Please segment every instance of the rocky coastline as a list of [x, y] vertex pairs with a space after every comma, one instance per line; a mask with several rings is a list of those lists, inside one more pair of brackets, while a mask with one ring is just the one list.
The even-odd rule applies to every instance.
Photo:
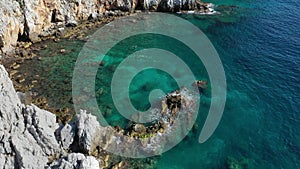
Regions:
[[[84, 41], [87, 40], [87, 36], [104, 24], [111, 22], [116, 18], [128, 15], [133, 15], [143, 11], [161, 11], [166, 12], [189, 13], [193, 11], [200, 14], [210, 14], [214, 12], [212, 4], [199, 1], [192, 1], [188, 0], [179, 2], [171, 1], [168, 4], [163, 1], [146, 1], [136, 0], [128, 2], [122, 1], [95, 1], [91, 0], [85, 1], [79, 1], [57, 0], [54, 1], [42, 0], [35, 2], [31, 0], [6, 0], [0, 2], [0, 64], [5, 65], [16, 90], [24, 93], [31, 98], [29, 102], [34, 104], [41, 108], [52, 112], [59, 116], [59, 120], [63, 122], [68, 121], [73, 117], [74, 113], [69, 107], [50, 107], [46, 97], [40, 96], [36, 96], [27, 92], [41, 83], [39, 77], [30, 77], [21, 71], [22, 64], [27, 60], [41, 60], [44, 58], [38, 55], [36, 51], [46, 49], [48, 45], [43, 45], [45, 40], [52, 40], [57, 44], [63, 39], [75, 39]], [[62, 47], [59, 52], [63, 54], [69, 53]], [[129, 8], [124, 8], [124, 4], [127, 4]]]
[[[45, 98], [41, 98], [31, 101], [27, 93], [15, 92], [28, 90], [38, 81], [33, 81], [28, 86], [21, 85], [25, 80], [23, 76], [17, 76], [18, 70], [24, 59], [40, 58], [34, 54], [33, 50], [39, 50], [47, 47], [42, 45], [35, 46], [33, 45], [48, 39], [59, 42], [61, 38], [78, 39], [85, 40], [85, 36], [88, 31], [111, 21], [115, 18], [143, 11], [174, 12], [181, 13], [192, 13], [209, 14], [213, 12], [211, 4], [198, 1], [187, 0], [178, 2], [161, 0], [161, 1], [122, 0], [110, 1], [88, 0], [84, 1], [56, 0], [52, 1], [48, 0], [5, 0], [0, 2], [0, 63], [7, 63], [10, 74], [5, 70], [4, 66], [0, 65], [0, 122], [0, 168], [71, 168], [111, 168], [115, 169], [140, 167], [149, 168], [155, 168], [155, 162], [149, 158], [134, 162], [129, 159], [121, 158], [110, 153], [98, 146], [104, 144], [104, 140], [96, 137], [113, 131], [99, 125], [96, 117], [83, 111], [76, 115], [74, 122], [69, 123], [70, 117], [66, 120], [58, 121], [56, 115], [40, 108], [47, 107], [47, 102]], [[171, 131], [171, 127], [175, 122], [174, 118], [182, 106], [187, 110], [194, 104], [190, 98], [184, 97], [186, 93], [182, 92], [183, 96], [173, 98], [174, 94], [178, 95], [180, 93], [172, 93], [161, 102], [161, 109], [154, 110], [160, 115], [159, 121], [151, 126], [146, 127], [141, 124], [133, 124], [127, 129], [123, 129], [117, 126], [113, 129], [121, 136], [125, 135], [133, 139], [123, 143], [120, 148], [113, 139], [103, 147], [117, 147], [121, 150], [126, 149], [140, 138], [144, 140], [141, 150], [145, 152], [150, 151], [144, 147], [149, 143], [157, 141], [155, 135]], [[150, 153], [159, 153], [160, 149], [153, 146]], [[61, 53], [66, 52], [61, 49]]]
[[[160, 154], [163, 149], [161, 143], [175, 140], [176, 134], [171, 139], [164, 136], [174, 132], [184, 133], [185, 130], [189, 130], [193, 125], [195, 103], [195, 99], [187, 89], [183, 88], [179, 91], [175, 91], [169, 94], [161, 101], [161, 105], [157, 108], [152, 110], [156, 115], [153, 120], [157, 121], [148, 127], [141, 124], [132, 124], [128, 129], [123, 129], [117, 126], [113, 127], [108, 126], [104, 127], [99, 124], [96, 117], [83, 110], [76, 116], [74, 121], [69, 123], [64, 124], [56, 122], [56, 116], [50, 112], [43, 110], [32, 104], [27, 105], [23, 93], [16, 92], [4, 66], [0, 65], [0, 117], [1, 121], [0, 126], [0, 168], [46, 168], [50, 169], [61, 168], [70, 169], [76, 168], [81, 169], [112, 168], [116, 169], [127, 168], [133, 168], [140, 165], [146, 168], [155, 168], [155, 162], [148, 158], [140, 160], [140, 164], [132, 159], [121, 158], [111, 153], [111, 148], [120, 152], [114, 152], [117, 154], [128, 150], [135, 149], [132, 153], [142, 153], [143, 155]], [[184, 116], [178, 116], [184, 112]]]
[[209, 14], [214, 13], [213, 6], [211, 3], [205, 3], [199, 0], [186, 0], [178, 1], [170, 0], [172, 1], [164, 0], [151, 0], [147, 1], [143, 0], [106, 0], [102, 1], [96, 0], [87, 0], [83, 1], [79, 0], [37, 0], [5, 0], [0, 2], [0, 54], [8, 54], [14, 51], [13, 49], [18, 46], [18, 42], [29, 42], [36, 43], [50, 36], [62, 34], [66, 27], [76, 27], [80, 22], [88, 20], [100, 20], [104, 22], [109, 17], [115, 17], [132, 14], [141, 11], [175, 12], [184, 13], [190, 13], [193, 11], [200, 14]]

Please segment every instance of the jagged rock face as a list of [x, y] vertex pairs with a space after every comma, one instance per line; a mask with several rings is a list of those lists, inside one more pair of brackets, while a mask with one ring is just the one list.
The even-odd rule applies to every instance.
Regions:
[[41, 33], [42, 29], [47, 30], [50, 28], [51, 24], [51, 13], [50, 15], [51, 10], [51, 6], [53, 6], [53, 4], [49, 4], [49, 7], [46, 7], [46, 5], [44, 1], [42, 0], [24, 0], [24, 5], [23, 10], [25, 18], [25, 24], [26, 32], [24, 33], [28, 34], [29, 38], [34, 41], [38, 41], [38, 35]]
[[55, 138], [54, 133], [58, 126], [55, 115], [51, 114], [51, 113], [40, 109], [33, 105], [27, 106], [22, 105], [13, 87], [12, 83], [8, 77], [8, 75], [3, 66], [0, 66], [0, 104], [0, 135], [1, 141], [0, 139], [1, 160], [2, 168], [14, 168], [13, 166], [20, 168], [37, 168], [37, 166], [45, 166], [48, 161], [48, 157], [60, 151], [59, 145]]
[[132, 5], [132, 0], [105, 0], [101, 2], [105, 4], [104, 13], [105, 11], [106, 10], [116, 10], [127, 11], [131, 11]]
[[71, 23], [73, 24], [80, 20], [87, 20], [90, 15], [95, 15], [96, 12], [101, 13], [102, 11], [100, 1], [96, 0], [17, 0], [2, 0], [0, 3], [0, 48], [4, 53], [10, 50], [14, 46], [16, 45], [18, 39], [18, 35], [22, 35], [32, 41], [36, 42], [40, 40], [39, 36], [48, 36], [53, 34], [54, 32], [53, 28], [58, 25], [65, 25]]
[[83, 154], [77, 153], [71, 153], [66, 157], [59, 160], [55, 162], [49, 167], [48, 167], [49, 169], [53, 168], [66, 169], [98, 169], [100, 168], [99, 163], [96, 159], [95, 157], [89, 156], [85, 157]]
[[58, 23], [62, 25], [75, 24], [79, 20], [87, 20], [89, 16], [97, 12], [99, 5], [99, 1], [95, 0], [76, 0], [72, 1], [68, 0], [24, 0], [24, 6], [25, 26], [27, 29], [29, 37], [32, 41], [37, 41], [39, 40], [38, 36], [48, 36], [54, 33], [53, 30], [54, 26]]
[[79, 20], [86, 20], [90, 17], [93, 17], [101, 15], [110, 10], [119, 10], [128, 12], [132, 12], [137, 8], [153, 11], [170, 12], [176, 12], [180, 10], [187, 10], [200, 9], [203, 4], [200, 0], [1, 0], [0, 5], [0, 48], [4, 53], [11, 50], [16, 44], [18, 39], [18, 35], [22, 35], [24, 39], [36, 42], [40, 40], [40, 37], [53, 35], [58, 27], [62, 27], [66, 25], [75, 26]]
[[[40, 109], [34, 105], [25, 105], [21, 103], [11, 81], [8, 76], [8, 74], [2, 65], [0, 65], [0, 169], [14, 168], [35, 169], [45, 168], [86, 169], [94, 169], [99, 168], [99, 162], [94, 157], [85, 155], [78, 153], [67, 154], [63, 149], [67, 149], [73, 141], [75, 136], [75, 127], [68, 124], [61, 129], [56, 122], [56, 116], [50, 112]], [[60, 132], [62, 140], [67, 140], [67, 142], [61, 142], [55, 138], [55, 132]], [[48, 160], [58, 156], [62, 156], [62, 158], [52, 161]], [[86, 132], [90, 132], [89, 130], [85, 130]], [[88, 135], [90, 133], [84, 133]]]
[[7, 51], [17, 44], [18, 34], [21, 33], [22, 35], [24, 28], [24, 19], [21, 8], [20, 7], [18, 2], [17, 1], [7, 0], [1, 0], [0, 3], [0, 47], [3, 51]]
[[81, 110], [80, 114], [79, 114], [76, 116], [77, 120], [76, 124], [78, 132], [77, 134], [79, 138], [79, 143], [80, 147], [82, 147], [84, 152], [90, 152], [94, 142], [93, 142], [96, 135], [97, 135], [99, 123], [96, 117], [91, 115], [92, 114], [86, 114], [86, 111]]
[[[23, 117], [21, 113], [22, 108], [21, 103], [13, 87], [12, 81], [8, 78], [8, 74], [4, 68], [4, 67], [0, 65], [0, 117], [1, 121], [0, 126], [0, 138], [2, 138], [3, 134], [8, 133], [12, 131], [24, 130]], [[1, 152], [4, 153], [9, 153], [12, 151], [10, 150], [4, 150], [0, 148]], [[4, 145], [5, 149], [6, 145]], [[18, 125], [18, 127], [15, 126]], [[20, 121], [21, 123], [18, 122]]]
[[[22, 123], [19, 124], [18, 123], [18, 119], [22, 120], [21, 109], [21, 104], [17, 96], [17, 95], [12, 94], [15, 92], [11, 81], [9, 80], [8, 75], [3, 66], [0, 66], [0, 121], [0, 168], [9, 168], [9, 166], [13, 167], [15, 162], [15, 157], [10, 155], [15, 151], [11, 145], [11, 138], [10, 134], [13, 132], [20, 130], [24, 130], [24, 124]], [[16, 127], [17, 123], [19, 127]]]

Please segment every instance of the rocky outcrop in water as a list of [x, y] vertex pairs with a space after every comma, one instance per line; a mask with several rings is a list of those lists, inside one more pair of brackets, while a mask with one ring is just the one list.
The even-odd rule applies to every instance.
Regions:
[[[127, 157], [145, 157], [158, 155], [171, 148], [181, 141], [192, 127], [196, 116], [197, 105], [196, 100], [196, 95], [185, 88], [183, 88], [179, 91], [173, 92], [166, 96], [166, 98], [162, 100], [162, 104], [150, 110], [152, 116], [151, 118], [151, 122], [144, 126], [144, 124], [136, 124], [134, 123], [128, 128], [123, 129], [117, 126], [115, 127], [110, 126], [104, 127], [98, 124], [96, 117], [83, 111], [77, 115], [77, 123], [79, 144], [85, 149], [83, 151], [92, 154], [96, 152], [96, 154], [100, 153], [99, 147], [105, 151]], [[164, 112], [162, 110], [165, 104], [167, 107]], [[103, 160], [102, 164], [106, 163]]]
[[107, 152], [129, 157], [146, 157], [160, 154], [165, 150], [175, 145], [183, 139], [192, 126], [196, 117], [195, 110], [198, 110], [195, 102], [196, 97], [185, 88], [171, 93], [159, 102], [158, 107], [151, 109], [151, 121], [153, 122], [149, 127], [142, 124], [132, 124], [128, 129], [123, 129], [119, 127], [105, 126], [100, 125], [96, 117], [82, 110], [75, 118], [74, 122], [65, 125], [56, 123], [56, 115], [32, 105], [25, 105], [27, 99], [21, 94], [16, 92], [6, 70], [0, 64], [0, 165], [0, 169], [11, 168], [28, 168], [37, 169], [41, 168], [54, 169], [59, 168], [72, 169], [117, 168], [121, 168], [129, 164], [127, 162], [121, 161], [114, 163], [109, 162], [110, 158]]
[[0, 3], [0, 51], [4, 52], [4, 53], [9, 51], [16, 46], [18, 40], [21, 41], [30, 41], [35, 42], [40, 41], [42, 37], [49, 36], [61, 31], [64, 26], [77, 26], [78, 21], [103, 17], [110, 15], [120, 15], [120, 12], [132, 12], [137, 9], [142, 10], [169, 12], [178, 12], [182, 10], [188, 11], [189, 10], [196, 10], [201, 12], [199, 13], [211, 13], [212, 11], [211, 4], [201, 2], [200, 0], [105, 0], [101, 1], [97, 0], [2, 0]]

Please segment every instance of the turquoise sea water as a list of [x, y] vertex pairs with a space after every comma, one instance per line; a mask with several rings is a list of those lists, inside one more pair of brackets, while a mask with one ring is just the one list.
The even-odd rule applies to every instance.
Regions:
[[[221, 122], [212, 137], [203, 144], [198, 144], [199, 129], [191, 133], [176, 147], [157, 158], [158, 169], [189, 169], [212, 168], [229, 168], [230, 164], [233, 169], [239, 166], [245, 168], [276, 168], [293, 169], [300, 168], [300, 98], [299, 94], [300, 90], [300, 4], [295, 0], [272, 0], [268, 1], [256, 0], [241, 1], [237, 0], [210, 0], [218, 6], [217, 10], [221, 11], [222, 15], [212, 16], [196, 16], [190, 15], [182, 16], [200, 28], [212, 42], [219, 54], [225, 70], [227, 82], [227, 100], [225, 110]], [[48, 72], [42, 75], [50, 83], [56, 83], [49, 93], [49, 86], [42, 87], [47, 97], [65, 97], [68, 103], [71, 90], [70, 80], [76, 57], [84, 42], [78, 41], [64, 41], [59, 44], [71, 52], [67, 55], [47, 57], [49, 51], [40, 51], [45, 57], [42, 62], [38, 62], [36, 68]], [[143, 98], [149, 94], [148, 90], [157, 85], [168, 91], [178, 88], [174, 83], [162, 84], [158, 82], [172, 79], [161, 72], [151, 70], [139, 74], [136, 78], [137, 83], [131, 87], [132, 100], [140, 110], [149, 107], [148, 100]], [[99, 97], [100, 107], [103, 111], [108, 112], [107, 119], [114, 125], [124, 122], [116, 112], [108, 96], [103, 98]], [[207, 115], [209, 104], [210, 92], [208, 91], [202, 99], [197, 125], [201, 128]], [[107, 69], [99, 70], [99, 79], [107, 79], [114, 69], [109, 60], [107, 60]], [[198, 73], [198, 78], [207, 79], [206, 70], [198, 64], [194, 67]], [[109, 81], [100, 81], [97, 90], [104, 88], [104, 96], [109, 93]], [[147, 83], [154, 76], [158, 81]], [[124, 47], [123, 52], [130, 49]]]
[[[246, 163], [249, 168], [300, 168], [300, 151], [299, 146], [300, 142], [299, 107], [300, 55], [300, 28], [298, 22], [300, 16], [298, 11], [299, 5], [296, 1], [229, 1], [225, 4], [235, 4], [242, 7], [236, 10], [236, 16], [234, 22], [223, 22], [219, 20], [212, 20], [210, 26], [203, 30], [207, 34], [218, 51], [225, 67], [228, 89], [226, 108], [221, 122], [213, 137], [207, 142], [202, 145], [197, 144], [194, 139], [188, 139], [173, 150], [165, 154], [159, 163], [162, 168], [195, 168], [222, 168], [230, 156]], [[192, 20], [201, 26], [201, 21]], [[220, 0], [215, 3], [222, 3]]]

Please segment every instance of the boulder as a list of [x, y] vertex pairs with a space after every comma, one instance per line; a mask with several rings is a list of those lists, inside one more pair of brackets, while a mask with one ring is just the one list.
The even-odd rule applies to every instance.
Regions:
[[76, 117], [77, 119], [76, 123], [77, 129], [77, 135], [79, 139], [79, 141], [78, 141], [80, 146], [83, 150], [85, 152], [90, 152], [93, 145], [93, 141], [96, 135], [97, 135], [99, 123], [97, 120], [96, 116], [90, 115], [92, 114], [87, 114], [86, 111], [82, 110], [80, 110], [80, 115], [79, 113]]
[[82, 162], [79, 167], [79, 169], [98, 169], [100, 168], [98, 160], [94, 159], [96, 158], [92, 156], [87, 156]]
[[21, 134], [21, 133], [15, 134], [17, 133], [12, 134], [11, 138], [12, 140], [12, 144], [14, 151], [16, 159], [14, 162], [15, 165], [18, 165], [19, 168], [38, 168], [38, 166], [44, 166], [46, 165], [48, 161], [48, 157], [47, 156], [43, 150], [43, 148], [39, 146], [39, 145], [35, 139], [28, 130], [25, 130], [25, 132]]
[[68, 150], [72, 143], [73, 143], [75, 135], [75, 126], [69, 125], [71, 124], [65, 124], [67, 125], [61, 127], [63, 128], [59, 130], [59, 139], [57, 139], [61, 142], [63, 149]]
[[146, 131], [146, 129], [144, 125], [142, 124], [135, 124], [133, 129], [134, 129], [135, 132], [141, 133], [145, 133]]
[[62, 158], [57, 162], [52, 164], [49, 168], [53, 168], [74, 169], [98, 169], [100, 168], [99, 163], [94, 156], [87, 156], [87, 157], [80, 153], [72, 153], [70, 154], [64, 158]]

